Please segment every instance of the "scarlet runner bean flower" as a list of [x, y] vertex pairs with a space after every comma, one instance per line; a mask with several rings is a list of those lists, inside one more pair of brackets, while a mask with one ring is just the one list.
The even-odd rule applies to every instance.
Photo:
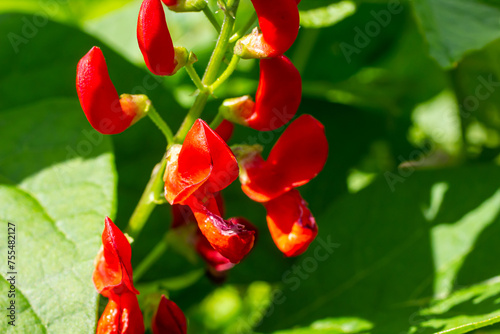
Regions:
[[167, 157], [167, 167], [164, 175], [165, 185], [165, 195], [167, 200], [171, 205], [176, 204], [188, 205], [193, 212], [198, 223], [200, 230], [214, 248], [233, 263], [238, 263], [252, 248], [255, 240], [254, 231], [249, 230], [235, 219], [224, 220], [221, 216], [215, 199], [214, 194], [225, 188], [238, 177], [238, 165], [235, 157], [223, 139], [218, 135], [202, 120], [197, 120], [189, 131], [182, 146], [176, 144], [170, 148]]
[[131, 263], [131, 247], [129, 242], [125, 236], [113, 222], [109, 217], [105, 217], [105, 228], [102, 235], [102, 241], [103, 245], [95, 261], [95, 270], [93, 276], [93, 280], [96, 288], [99, 293], [107, 297], [111, 294], [120, 294], [128, 291], [136, 294], [140, 293], [134, 288], [133, 281], [133, 275]]
[[107, 66], [101, 50], [97, 47], [93, 47], [79, 62], [77, 66], [77, 71], [76, 84], [78, 96], [83, 110], [88, 120], [94, 129], [103, 134], [117, 134], [122, 132], [143, 117], [150, 102], [145, 95], [133, 95], [123, 94], [120, 98], [109, 76]]
[[261, 157], [259, 149], [254, 147], [246, 148], [244, 153], [240, 148], [238, 152], [241, 170], [240, 179], [243, 191], [253, 200], [259, 202], [266, 202], [279, 196], [292, 189], [305, 184], [322, 170], [326, 161], [328, 153], [328, 143], [324, 131], [323, 125], [313, 117], [309, 115], [302, 115], [289, 125], [275, 144], [266, 161]]
[[185, 316], [180, 308], [172, 301], [168, 299], [162, 294], [157, 310], [154, 315], [152, 321], [152, 327], [151, 327], [153, 334], [187, 334], [187, 325]]
[[143, 55], [146, 65], [151, 72], [156, 75], [173, 75], [187, 62], [188, 54], [185, 48], [175, 48], [172, 41], [165, 18], [165, 14], [160, 0], [144, 0], [140, 10], [137, 28], [137, 37], [140, 49]]
[[225, 118], [236, 123], [244, 125], [260, 131], [267, 131], [276, 129], [284, 125], [290, 121], [296, 113], [300, 104], [302, 91], [302, 83], [300, 74], [290, 60], [284, 56], [279, 56], [275, 58], [260, 60], [260, 76], [259, 85], [257, 90], [255, 103], [248, 96], [226, 100], [220, 108], [220, 111]]
[[297, 256], [304, 252], [317, 235], [317, 225], [305, 202], [294, 188], [303, 185], [319, 173], [325, 164], [328, 152], [328, 145], [322, 124], [309, 115], [303, 115], [297, 119], [285, 130], [272, 149], [266, 161], [260, 156], [261, 149], [257, 147], [241, 147], [236, 151], [239, 157], [241, 170], [240, 177], [242, 189], [251, 199], [263, 203], [266, 208], [268, 225], [272, 238], [279, 249], [287, 256]]
[[203, 10], [207, 5], [207, 1], [205, 0], [162, 0], [163, 3], [171, 10], [177, 12], [194, 12]]
[[268, 227], [272, 237], [278, 249], [287, 256], [297, 256], [303, 253], [314, 239], [318, 233], [318, 229], [315, 220], [307, 206], [307, 204], [296, 189], [293, 189], [264, 204], [267, 211], [267, 217]]
[[145, 330], [143, 317], [135, 294], [130, 292], [126, 292], [122, 294], [110, 296], [109, 302], [99, 320], [96, 333], [99, 334], [144, 334]]
[[268, 58], [275, 57], [282, 54], [288, 50], [294, 42], [298, 34], [300, 21], [298, 9], [295, 0], [275, 0], [271, 1], [265, 0], [252, 0], [255, 9], [258, 17], [261, 33], [256, 29], [250, 34], [240, 39], [235, 46], [234, 53], [243, 58]]
[[145, 332], [143, 318], [136, 296], [139, 292], [135, 288], [133, 284], [133, 276], [131, 262], [131, 249], [130, 244], [126, 237], [111, 220], [108, 216], [105, 219], [105, 227], [102, 236], [102, 241], [103, 245], [96, 258], [93, 278], [94, 284], [98, 292], [104, 296], [109, 298], [108, 304], [98, 323], [97, 334], [142, 334]]
[[[203, 235], [196, 225], [196, 229], [192, 231], [188, 237], [189, 243], [192, 243], [192, 245], [207, 264], [209, 272], [215, 277], [219, 278], [224, 276], [223, 272], [231, 269], [235, 265], [217, 251], [216, 251]], [[197, 224], [193, 213], [189, 206], [183, 205], [173, 205], [171, 210], [173, 219], [171, 228], [176, 229], [193, 224]], [[218, 207], [223, 216], [224, 211], [223, 200], [219, 192], [215, 197]]]

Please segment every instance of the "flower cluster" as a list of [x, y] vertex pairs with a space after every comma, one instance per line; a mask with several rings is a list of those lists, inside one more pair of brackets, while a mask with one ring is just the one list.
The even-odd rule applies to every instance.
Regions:
[[[93, 279], [95, 287], [100, 294], [108, 298], [108, 303], [98, 322], [96, 334], [145, 334], [143, 316], [136, 296], [140, 293], [135, 289], [133, 282], [133, 273], [131, 263], [131, 247], [127, 238], [113, 222], [106, 216], [104, 230], [102, 236], [102, 246], [96, 258]], [[165, 334], [169, 333], [186, 334], [186, 320], [184, 315], [175, 303], [162, 296], [160, 303], [153, 319], [151, 327], [154, 334]]]
[[[155, 170], [136, 211], [142, 214], [132, 216], [128, 230], [136, 237], [141, 228], [134, 228], [137, 219], [144, 219], [137, 225], [142, 227], [162, 195], [171, 206], [173, 215], [172, 231], [187, 225], [191, 227], [190, 245], [204, 260], [213, 278], [223, 278], [224, 274], [247, 256], [256, 243], [257, 228], [243, 217], [225, 218], [224, 207], [221, 192], [239, 178], [243, 192], [251, 199], [264, 205], [267, 212], [267, 225], [277, 247], [286, 256], [297, 256], [305, 251], [318, 233], [317, 224], [304, 199], [296, 188], [306, 184], [322, 170], [328, 156], [328, 144], [322, 124], [311, 115], [303, 115], [292, 121], [301, 103], [302, 83], [300, 73], [284, 54], [295, 41], [299, 28], [298, 0], [252, 0], [260, 25], [249, 34], [233, 41], [231, 36], [241, 36], [233, 29], [238, 0], [219, 1], [225, 18], [221, 29], [204, 0], [143, 0], [139, 13], [137, 28], [137, 41], [149, 72], [159, 76], [172, 76], [184, 67], [197, 87], [195, 102], [175, 136], [146, 95], [118, 94], [110, 78], [103, 52], [95, 46], [78, 62], [76, 84], [78, 96], [83, 110], [93, 128], [103, 134], [119, 134], [145, 116], [149, 116], [165, 135], [167, 142], [165, 158]], [[97, 257], [94, 275], [94, 284], [99, 293], [110, 300], [99, 321], [97, 333], [144, 333], [144, 324], [133, 281], [130, 244], [127, 238], [107, 217], [102, 238], [103, 246]], [[165, 18], [164, 5], [176, 12], [203, 11], [221, 33], [203, 78], [199, 77], [193, 66], [197, 56], [182, 47], [174, 46]], [[240, 58], [259, 60], [260, 77], [254, 101], [249, 95], [224, 100], [213, 123], [209, 125], [199, 117], [207, 101], [217, 87], [232, 74]], [[227, 143], [234, 129], [234, 123], [260, 131], [271, 131], [288, 125], [266, 158], [262, 158], [262, 146], [235, 145], [230, 148]], [[186, 333], [186, 318], [174, 303], [162, 296], [151, 325], [153, 333]], [[226, 69], [217, 77], [225, 56], [234, 41], [233, 56]]]

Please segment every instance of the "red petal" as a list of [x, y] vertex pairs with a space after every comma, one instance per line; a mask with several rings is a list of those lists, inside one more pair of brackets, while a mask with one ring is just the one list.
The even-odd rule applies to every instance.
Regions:
[[156, 75], [171, 75], [176, 67], [175, 52], [172, 40], [166, 23], [164, 10], [160, 0], [144, 0], [140, 10], [137, 28], [137, 34], [138, 42], [146, 64], [149, 70]]
[[187, 333], [187, 329], [186, 320], [185, 316], [180, 308], [172, 301], [168, 299], [163, 295], [162, 296], [158, 308], [152, 320], [152, 330], [153, 334], [183, 334]]
[[215, 130], [216, 133], [226, 142], [228, 142], [232, 135], [234, 130], [234, 124], [224, 119], [220, 124]]
[[176, 6], [178, 2], [177, 0], [162, 0], [163, 3], [167, 6]]
[[275, 57], [284, 53], [289, 49], [294, 42], [298, 34], [300, 19], [298, 9], [295, 0], [274, 0], [270, 2], [267, 0], [252, 0], [256, 12], [259, 20], [259, 25], [262, 32], [261, 37], [255, 39], [247, 48], [258, 50], [262, 57], [269, 58]]
[[96, 333], [99, 334], [144, 334], [145, 331], [143, 317], [135, 294], [128, 292], [121, 295], [114, 295], [110, 298], [104, 311], [99, 320]]
[[109, 297], [111, 293], [117, 294], [121, 294], [129, 291], [139, 295], [139, 292], [133, 287], [133, 275], [131, 263], [131, 248], [127, 239], [124, 235], [112, 221], [108, 216], [105, 220], [105, 228], [102, 235], [103, 248], [96, 260], [96, 267], [93, 276], [94, 284], [98, 292], [105, 296]]
[[249, 126], [257, 130], [264, 131], [268, 131], [276, 129], [284, 125], [290, 121], [296, 113], [300, 104], [302, 91], [302, 83], [300, 74], [290, 60], [285, 55], [270, 59], [264, 59], [260, 60], [260, 79], [258, 89], [256, 95], [256, 100], [253, 112], [246, 121]]
[[275, 144], [270, 153], [267, 161], [275, 166], [278, 170], [282, 171], [284, 180], [293, 187], [297, 187], [306, 183], [317, 175], [323, 168], [326, 162], [328, 154], [328, 142], [325, 134], [324, 127], [320, 122], [310, 115], [302, 115], [293, 122], [289, 126]]
[[76, 87], [81, 106], [89, 122], [93, 128], [103, 134], [114, 134], [121, 133], [131, 125], [136, 115], [136, 111], [131, 108], [123, 109], [120, 103], [120, 99], [116, 90], [109, 76], [107, 66], [101, 50], [97, 47], [93, 47], [78, 63], [77, 68]]
[[277, 247], [287, 256], [297, 256], [303, 253], [316, 236], [318, 231], [315, 220], [311, 213], [307, 207], [307, 203], [303, 200], [298, 191], [294, 189], [265, 204], [267, 211], [267, 220], [269, 229], [272, 237]]
[[243, 171], [240, 176], [243, 191], [252, 199], [259, 202], [265, 202], [277, 197], [293, 188], [303, 185], [318, 174], [324, 166], [328, 153], [328, 144], [322, 124], [310, 115], [302, 115], [289, 125], [272, 149], [266, 162], [257, 154], [248, 154], [248, 157], [239, 160]]
[[220, 215], [214, 197], [208, 199], [206, 206], [196, 199], [192, 198], [189, 204], [195, 216], [201, 231], [215, 250], [228, 259], [233, 263], [239, 263], [250, 251], [254, 245], [255, 237], [255, 231], [250, 230], [244, 225], [239, 222], [238, 219], [232, 218], [228, 220], [224, 220]]
[[188, 133], [181, 149], [177, 157], [173, 157], [171, 162], [167, 165], [167, 169], [165, 175], [165, 187], [166, 197], [170, 204], [183, 204], [195, 191], [200, 190], [201, 193], [215, 193], [225, 188], [237, 178], [238, 174], [238, 165], [235, 157], [223, 139], [219, 136], [203, 121], [198, 119]]
[[230, 260], [225, 257], [212, 247], [212, 246], [206, 238], [206, 237], [200, 234], [196, 243], [196, 249], [198, 253], [204, 260], [208, 265], [208, 266], [213, 268], [216, 272], [226, 271], [235, 266]]
[[144, 334], [145, 330], [143, 316], [138, 303], [137, 296], [131, 293], [127, 293], [120, 296], [121, 302], [122, 313], [121, 314], [121, 334]]

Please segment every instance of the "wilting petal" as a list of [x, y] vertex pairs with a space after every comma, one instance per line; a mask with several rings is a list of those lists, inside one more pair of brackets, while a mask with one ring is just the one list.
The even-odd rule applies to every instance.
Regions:
[[109, 217], [105, 218], [105, 228], [102, 235], [103, 248], [99, 253], [96, 259], [96, 265], [93, 276], [94, 284], [98, 292], [107, 297], [111, 294], [120, 294], [128, 292], [139, 294], [133, 285], [133, 275], [131, 263], [131, 247], [129, 242], [125, 236]]
[[324, 166], [328, 153], [328, 144], [322, 124], [310, 115], [302, 115], [289, 125], [272, 149], [267, 160], [264, 161], [257, 150], [246, 152], [240, 161], [240, 165], [242, 169], [240, 176], [243, 191], [252, 199], [259, 202], [265, 202], [277, 197], [293, 188], [303, 185], [318, 174]]
[[129, 292], [119, 295], [112, 295], [104, 311], [99, 320], [96, 333], [99, 334], [144, 334], [145, 331], [143, 317], [135, 294]]
[[221, 217], [217, 207], [215, 199], [212, 197], [207, 200], [206, 204], [201, 203], [198, 199], [192, 198], [189, 204], [195, 216], [201, 231], [215, 250], [228, 259], [233, 263], [239, 263], [250, 251], [254, 245], [255, 237], [255, 231], [250, 230], [237, 219], [233, 218], [225, 220]]
[[267, 220], [269, 229], [272, 237], [277, 247], [287, 256], [296, 256], [302, 254], [317, 235], [318, 229], [314, 218], [308, 208], [306, 203], [302, 198], [297, 190], [294, 189], [276, 198], [265, 204], [267, 212]]
[[181, 309], [172, 301], [168, 299], [163, 295], [162, 296], [158, 308], [153, 317], [152, 322], [152, 330], [153, 334], [187, 334], [187, 329], [186, 319]]

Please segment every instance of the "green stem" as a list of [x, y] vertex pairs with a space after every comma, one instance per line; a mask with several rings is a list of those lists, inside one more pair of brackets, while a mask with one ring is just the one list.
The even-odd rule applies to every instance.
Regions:
[[243, 36], [244, 36], [247, 31], [254, 25], [257, 20], [257, 14], [255, 11], [252, 15], [242, 28], [241, 28], [232, 36], [231, 37], [229, 42], [232, 43], [236, 42], [239, 39]]
[[189, 63], [185, 65], [186, 70], [196, 87], [201, 91], [207, 90], [206, 89], [206, 87], [202, 82], [198, 74], [195, 70], [193, 66], [194, 65]]
[[221, 124], [224, 119], [223, 115], [222, 115], [219, 111], [213, 120], [210, 124], [210, 128], [214, 129], [214, 130]]
[[[229, 38], [233, 28], [235, 19], [226, 10], [221, 32], [209, 62], [202, 80], [203, 85], [207, 86], [213, 84], [216, 78], [229, 43]], [[200, 116], [207, 102], [210, 91], [200, 91], [194, 103], [180, 127], [174, 138], [174, 141], [179, 143], [183, 141], [187, 133], [194, 123]]]
[[207, 3], [207, 6], [204, 7], [203, 11], [205, 15], [216, 30], [218, 32], [222, 31], [221, 30], [220, 24], [218, 22], [216, 18], [209, 7]]
[[137, 238], [156, 205], [157, 205], [156, 200], [162, 192], [163, 188], [163, 176], [166, 166], [166, 153], [161, 162], [158, 163], [153, 170], [151, 177], [130, 219], [126, 231], [133, 239]]
[[158, 113], [155, 108], [151, 105], [147, 111], [147, 114], [150, 118], [162, 132], [167, 140], [168, 145], [174, 144], [173, 143], [173, 134], [169, 126], [168, 125]]
[[214, 91], [223, 83], [230, 77], [235, 70], [240, 60], [240, 58], [238, 55], [234, 54], [228, 66], [224, 72], [221, 75], [210, 87], [212, 91]]
[[134, 279], [137, 283], [142, 277], [157, 260], [164, 254], [168, 247], [167, 242], [167, 233], [156, 245], [153, 249], [142, 261], [136, 268], [134, 271]]

